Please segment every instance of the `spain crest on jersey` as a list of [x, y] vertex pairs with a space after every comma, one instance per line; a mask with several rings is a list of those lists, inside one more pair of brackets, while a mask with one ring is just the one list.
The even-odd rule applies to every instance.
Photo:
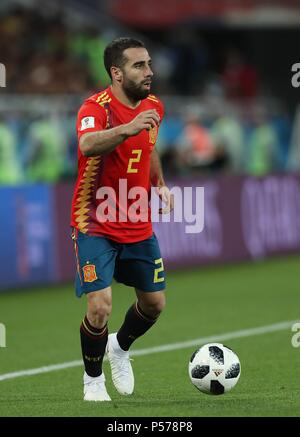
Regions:
[[158, 129], [157, 126], [154, 127], [149, 130], [149, 141], [151, 144], [155, 144], [156, 142], [157, 137], [158, 133]]
[[93, 282], [98, 279], [97, 277], [95, 265], [91, 264], [88, 264], [83, 267], [84, 281], [85, 282]]

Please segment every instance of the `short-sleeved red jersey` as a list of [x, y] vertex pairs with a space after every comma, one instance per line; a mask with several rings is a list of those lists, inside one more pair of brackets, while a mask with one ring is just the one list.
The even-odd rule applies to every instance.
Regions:
[[[104, 236], [120, 243], [130, 243], [144, 240], [152, 235], [151, 213], [149, 204], [147, 201], [146, 212], [147, 220], [131, 221], [128, 213], [130, 206], [139, 198], [134, 195], [136, 189], [130, 190], [134, 187], [142, 187], [147, 191], [150, 201], [150, 157], [156, 141], [158, 128], [154, 128], [148, 131], [144, 130], [137, 135], [128, 138], [111, 152], [102, 156], [90, 157], [83, 156], [78, 145], [78, 175], [73, 196], [71, 225], [86, 234]], [[140, 112], [151, 109], [156, 109], [162, 121], [164, 113], [163, 105], [154, 95], [150, 95], [141, 101], [137, 108], [133, 109], [123, 104], [114, 96], [110, 87], [105, 90], [90, 97], [85, 101], [78, 112], [77, 127], [78, 142], [82, 134], [111, 128], [128, 123], [136, 117]], [[113, 201], [113, 209], [116, 213], [111, 219], [107, 219], [107, 209], [100, 207], [107, 204], [107, 197], [102, 193], [113, 189], [116, 195]], [[124, 186], [127, 191], [127, 200], [124, 199]], [[120, 191], [120, 180], [122, 184], [122, 195]]]

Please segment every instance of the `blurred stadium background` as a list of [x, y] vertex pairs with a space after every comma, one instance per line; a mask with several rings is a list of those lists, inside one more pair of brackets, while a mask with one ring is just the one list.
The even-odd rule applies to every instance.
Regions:
[[[296, 318], [296, 308], [299, 303], [299, 279], [294, 270], [300, 251], [300, 123], [299, 90], [292, 87], [292, 65], [300, 60], [298, 46], [300, 38], [300, 5], [298, 0], [150, 0], [42, 0], [0, 0], [0, 62], [6, 67], [6, 87], [0, 88], [0, 236], [0, 291], [11, 291], [0, 295], [0, 321], [7, 325], [10, 317], [6, 299], [12, 296], [11, 305], [15, 302], [15, 289], [24, 291], [22, 301], [35, 289], [35, 294], [49, 284], [65, 284], [70, 294], [75, 268], [69, 230], [70, 203], [77, 164], [77, 145], [75, 131], [75, 120], [78, 109], [85, 97], [108, 85], [109, 81], [102, 62], [103, 49], [110, 40], [118, 36], [136, 36], [145, 42], [153, 59], [155, 78], [152, 92], [160, 97], [165, 104], [166, 113], [157, 144], [167, 180], [171, 186], [205, 186], [205, 226], [202, 234], [185, 234], [183, 226], [177, 223], [155, 225], [171, 280], [176, 285], [171, 270], [181, 270], [182, 285], [190, 276], [190, 267], [194, 268], [195, 279], [192, 288], [199, 290], [204, 265], [211, 265], [211, 282], [215, 271], [218, 279], [210, 284], [212, 292], [223, 286], [218, 264], [260, 261], [260, 267], [267, 272], [261, 287], [261, 297], [270, 284], [275, 288], [274, 277], [284, 275], [280, 286], [287, 284], [286, 296], [278, 292], [278, 308], [282, 304], [282, 315], [276, 311], [267, 317], [269, 323]], [[44, 364], [41, 359], [11, 365], [13, 369]], [[232, 269], [232, 278], [239, 276], [239, 289], [243, 291], [243, 274]], [[64, 359], [50, 354], [44, 365]], [[244, 327], [242, 313], [234, 324], [236, 329]], [[280, 256], [273, 270], [266, 259]], [[292, 295], [297, 301], [284, 309], [284, 305]], [[245, 320], [251, 327], [256, 321], [254, 316]], [[264, 315], [257, 318], [257, 324], [264, 324]], [[0, 372], [9, 371], [9, 362]], [[191, 338], [192, 330], [187, 329], [187, 338]], [[220, 329], [234, 327], [218, 324]], [[69, 358], [80, 351], [75, 348]], [[46, 293], [58, 293], [50, 288]], [[294, 267], [289, 269], [289, 260]]]

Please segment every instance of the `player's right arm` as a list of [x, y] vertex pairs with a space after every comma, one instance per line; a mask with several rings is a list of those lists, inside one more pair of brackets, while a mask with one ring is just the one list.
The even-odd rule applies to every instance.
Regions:
[[156, 110], [150, 109], [152, 110], [147, 110], [140, 113], [130, 122], [113, 128], [107, 129], [103, 127], [95, 131], [91, 131], [81, 134], [79, 140], [79, 145], [81, 152], [84, 156], [90, 157], [108, 153], [115, 149], [120, 144], [125, 141], [129, 137], [139, 134], [144, 129], [150, 129], [159, 124], [160, 119]]

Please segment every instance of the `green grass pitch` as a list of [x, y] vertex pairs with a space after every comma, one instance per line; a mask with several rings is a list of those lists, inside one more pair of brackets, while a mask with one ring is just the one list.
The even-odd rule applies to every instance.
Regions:
[[[108, 362], [104, 363], [108, 390], [113, 400], [109, 403], [90, 403], [82, 401], [82, 366], [31, 376], [26, 376], [0, 381], [0, 417], [13, 416], [109, 416], [113, 417], [150, 416], [188, 417], [211, 416], [300, 416], [300, 348], [292, 348], [291, 339], [293, 334], [290, 327], [285, 330], [223, 341], [239, 355], [242, 370], [239, 382], [231, 392], [221, 396], [210, 396], [200, 393], [190, 382], [187, 371], [189, 359], [196, 347], [186, 348], [134, 357], [133, 364], [136, 382], [135, 393], [129, 397], [121, 397], [112, 386]], [[253, 263], [202, 268], [168, 273], [167, 308], [156, 326], [143, 337], [136, 342], [133, 349], [139, 349], [195, 339], [207, 336], [273, 324], [284, 321], [300, 320], [300, 257], [294, 256]], [[5, 323], [7, 334], [7, 348], [0, 348], [0, 376], [6, 373], [66, 362], [80, 359], [79, 326], [85, 311], [85, 299], [75, 299], [72, 284], [58, 287], [41, 287], [31, 290], [0, 294], [0, 322]], [[124, 314], [134, 297], [132, 290], [118, 284], [113, 285], [113, 313], [109, 323], [109, 331], [115, 331], [122, 321]]]

